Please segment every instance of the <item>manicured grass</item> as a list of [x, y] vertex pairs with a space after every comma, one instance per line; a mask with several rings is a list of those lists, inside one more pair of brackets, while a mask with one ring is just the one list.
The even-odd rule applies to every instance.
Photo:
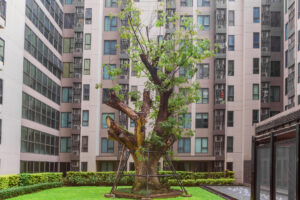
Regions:
[[[50, 189], [35, 193], [25, 195], [13, 198], [10, 200], [99, 200], [106, 199], [103, 194], [109, 193], [111, 188], [112, 187], [61, 187], [63, 188], [58, 188]], [[186, 187], [189, 193], [193, 195], [193, 196], [189, 198], [185, 197], [172, 198], [172, 200], [220, 200], [224, 199], [203, 189], [199, 187]]]

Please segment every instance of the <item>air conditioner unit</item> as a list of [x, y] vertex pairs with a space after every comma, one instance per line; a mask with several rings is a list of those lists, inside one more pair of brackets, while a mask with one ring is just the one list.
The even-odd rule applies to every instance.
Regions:
[[215, 136], [215, 142], [223, 142], [223, 137], [221, 136]]
[[75, 73], [74, 77], [77, 78], [81, 78], [81, 74], [79, 73]]
[[266, 47], [262, 47], [262, 51], [268, 51], [268, 48]]

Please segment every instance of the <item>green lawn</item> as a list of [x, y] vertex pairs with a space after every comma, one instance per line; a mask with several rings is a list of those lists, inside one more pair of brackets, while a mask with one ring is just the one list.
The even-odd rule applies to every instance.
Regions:
[[[10, 200], [99, 200], [106, 199], [104, 196], [105, 193], [109, 193], [111, 187], [63, 187], [61, 188], [57, 188], [46, 190], [39, 192], [25, 195], [13, 198]], [[188, 197], [184, 197], [172, 198], [173, 199], [180, 200], [184, 199], [187, 200], [220, 200], [224, 199], [203, 189], [199, 187], [187, 187], [188, 192], [193, 195], [193, 197], [187, 198]]]

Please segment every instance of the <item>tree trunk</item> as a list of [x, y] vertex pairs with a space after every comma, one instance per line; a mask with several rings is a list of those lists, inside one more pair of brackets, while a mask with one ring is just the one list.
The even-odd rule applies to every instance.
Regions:
[[[149, 157], [149, 161], [147, 162], [147, 155], [144, 155], [144, 158], [139, 158], [136, 154], [132, 155], [133, 159], [134, 159], [135, 169], [136, 175], [145, 175], [143, 176], [136, 176], [134, 182], [132, 189], [132, 193], [133, 192], [147, 191], [146, 190], [147, 177], [145, 176], [147, 173], [147, 165], [148, 163], [148, 174], [151, 175], [157, 175], [158, 173], [158, 163], [160, 159], [161, 155], [150, 155], [154, 153], [150, 153]], [[162, 191], [166, 189], [160, 182], [159, 177], [149, 177], [148, 180], [148, 188], [149, 192], [151, 189], [151, 193], [156, 193], [154, 192]]]

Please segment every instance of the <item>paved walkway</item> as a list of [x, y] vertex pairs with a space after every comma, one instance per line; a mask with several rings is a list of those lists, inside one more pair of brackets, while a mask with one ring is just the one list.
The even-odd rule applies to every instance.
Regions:
[[[209, 188], [211, 188], [222, 193], [237, 199], [240, 200], [250, 200], [251, 192], [250, 188], [245, 186], [209, 186]], [[262, 192], [260, 200], [269, 200], [270, 198], [268, 193], [266, 192]], [[288, 197], [284, 195], [278, 195], [277, 193], [276, 198], [276, 200], [288, 200]]]

